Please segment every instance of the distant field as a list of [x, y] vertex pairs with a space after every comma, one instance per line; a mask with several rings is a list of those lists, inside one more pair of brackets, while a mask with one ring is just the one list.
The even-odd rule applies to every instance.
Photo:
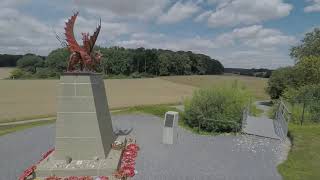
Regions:
[[[259, 99], [268, 99], [268, 97], [265, 93], [264, 90], [267, 80], [265, 79], [242, 76], [234, 76], [227, 75], [223, 76], [177, 76], [156, 78], [144, 79], [115, 79], [105, 80], [109, 106], [113, 109], [141, 105], [165, 104], [181, 102], [185, 97], [191, 96], [193, 91], [199, 87], [217, 86], [237, 80], [244, 83], [248, 88]], [[58, 80], [0, 80], [0, 122], [34, 118], [38, 118], [55, 115], [56, 111], [56, 96]]]
[[269, 96], [266, 94], [265, 89], [268, 79], [245, 76], [233, 75], [206, 75], [200, 76], [196, 75], [194, 76], [175, 76], [161, 77], [161, 79], [167, 80], [176, 83], [188, 85], [196, 87], [205, 87], [216, 86], [220, 86], [224, 84], [231, 83], [236, 80], [237, 80], [245, 85], [252, 93], [256, 98], [260, 100], [264, 100], [269, 99]]
[[[57, 80], [0, 80], [0, 122], [8, 120], [31, 118], [37, 118], [46, 115], [55, 115], [56, 109], [56, 104]], [[180, 102], [186, 96], [190, 96], [195, 88], [195, 87], [182, 84], [178, 84], [158, 78], [148, 79], [114, 79], [105, 81], [107, 89], [108, 101], [111, 108], [117, 108], [140, 105], [163, 104]]]
[[10, 72], [15, 68], [0, 67], [0, 79], [2, 79], [6, 78], [10, 76]]

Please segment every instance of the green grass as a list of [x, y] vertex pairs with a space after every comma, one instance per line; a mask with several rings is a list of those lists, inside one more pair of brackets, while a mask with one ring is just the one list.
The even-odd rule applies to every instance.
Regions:
[[289, 129], [289, 134], [292, 140], [293, 145], [286, 161], [278, 166], [278, 169], [284, 180], [313, 180], [320, 179], [320, 124], [310, 124], [301, 126], [294, 124], [290, 124]]
[[0, 123], [6, 123], [15, 122], [29, 120], [39, 119], [48, 118], [53, 118], [57, 116], [52, 114], [48, 114], [46, 115], [38, 115], [28, 116], [16, 118], [2, 119], [0, 119]]
[[23, 130], [34, 127], [44, 125], [50, 124], [55, 122], [55, 120], [50, 120], [46, 121], [42, 121], [29, 123], [24, 124], [14, 125], [0, 126], [0, 136], [10, 133]]
[[111, 113], [114, 115], [127, 114], [150, 114], [159, 117], [164, 118], [165, 113], [168, 111], [174, 111], [179, 112], [179, 126], [193, 133], [201, 135], [217, 135], [222, 133], [211, 132], [201, 131], [199, 132], [197, 128], [192, 128], [185, 124], [183, 120], [183, 112], [174, 107], [173, 106], [172, 108], [173, 104], [163, 104], [161, 105], [156, 105], [140, 106], [132, 107], [124, 109], [120, 109]]
[[176, 111], [180, 112], [179, 110], [174, 107], [171, 107], [174, 105], [168, 104], [164, 105], [147, 105], [131, 107], [123, 109], [120, 109], [117, 111], [112, 112], [113, 115], [122, 114], [137, 114], [141, 113], [146, 114], [150, 114], [155, 116], [162, 117], [163, 118], [166, 112], [169, 111]]
[[258, 108], [257, 107], [255, 104], [251, 104], [250, 111], [250, 115], [257, 117], [261, 116], [261, 115], [264, 111]]

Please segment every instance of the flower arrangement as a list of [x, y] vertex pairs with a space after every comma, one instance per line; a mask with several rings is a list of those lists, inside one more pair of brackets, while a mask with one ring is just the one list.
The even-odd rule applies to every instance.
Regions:
[[[28, 168], [20, 175], [19, 180], [25, 180], [30, 176], [33, 174], [36, 169], [36, 165], [32, 165], [32, 166]], [[55, 148], [51, 149], [47, 152], [43, 154], [42, 153], [42, 158], [39, 160], [37, 164], [38, 164], [50, 155], [54, 150], [54, 149]]]
[[55, 176], [51, 176], [49, 177], [48, 177], [44, 180], [109, 180], [109, 178], [105, 176], [94, 177], [86, 176], [79, 176], [81, 177], [73, 176], [63, 178]]
[[[139, 150], [139, 146], [134, 142], [135, 143], [129, 144], [127, 145], [122, 153], [121, 161], [120, 164], [120, 168], [114, 174], [115, 177], [121, 179], [123, 179], [129, 177], [133, 177], [135, 174], [135, 160], [137, 156], [137, 154]], [[132, 140], [131, 142], [133, 142]]]

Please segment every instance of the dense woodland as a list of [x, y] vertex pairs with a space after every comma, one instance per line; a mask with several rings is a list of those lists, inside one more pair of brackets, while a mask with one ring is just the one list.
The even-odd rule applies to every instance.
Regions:
[[[159, 76], [180, 75], [186, 75], [197, 74], [201, 75], [208, 74], [222, 74], [224, 70], [223, 65], [218, 60], [212, 59], [208, 56], [201, 54], [196, 54], [190, 51], [187, 52], [183, 51], [173, 52], [175, 51], [156, 49], [146, 49], [142, 48], [134, 49], [128, 49], [120, 47], [113, 47], [107, 48], [97, 47], [96, 50], [100, 50], [103, 55], [98, 71], [102, 73], [107, 77], [127, 77], [129, 76], [134, 78]], [[55, 78], [60, 76], [67, 69], [67, 61], [70, 54], [67, 49], [60, 48], [53, 51], [45, 58], [31, 54], [23, 55], [17, 62], [17, 68], [12, 74], [12, 78]]]
[[15, 67], [17, 64], [18, 59], [19, 59], [23, 56], [21, 55], [14, 55], [4, 54], [0, 54], [0, 67]]

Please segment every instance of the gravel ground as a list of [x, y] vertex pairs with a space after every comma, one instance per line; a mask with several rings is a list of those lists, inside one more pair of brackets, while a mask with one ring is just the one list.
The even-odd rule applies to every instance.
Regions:
[[[141, 148], [137, 160], [136, 168], [139, 173], [132, 179], [139, 180], [143, 180], [147, 179], [154, 180], [162, 179], [169, 180], [210, 180], [280, 180], [281, 178], [276, 169], [276, 164], [282, 160], [281, 156], [283, 153], [280, 142], [281, 141], [244, 135], [238, 136], [227, 135], [213, 136], [201, 136], [192, 134], [184, 129], [178, 128], [178, 139], [176, 144], [172, 145], [167, 145], [161, 144], [162, 127], [162, 121], [160, 118], [147, 115], [122, 115], [113, 117], [114, 123], [114, 129], [132, 129], [131, 135], [135, 137]], [[38, 160], [43, 152], [46, 152], [54, 143], [54, 125], [38, 127], [0, 137], [0, 180], [15, 180], [18, 175], [27, 167]]]

